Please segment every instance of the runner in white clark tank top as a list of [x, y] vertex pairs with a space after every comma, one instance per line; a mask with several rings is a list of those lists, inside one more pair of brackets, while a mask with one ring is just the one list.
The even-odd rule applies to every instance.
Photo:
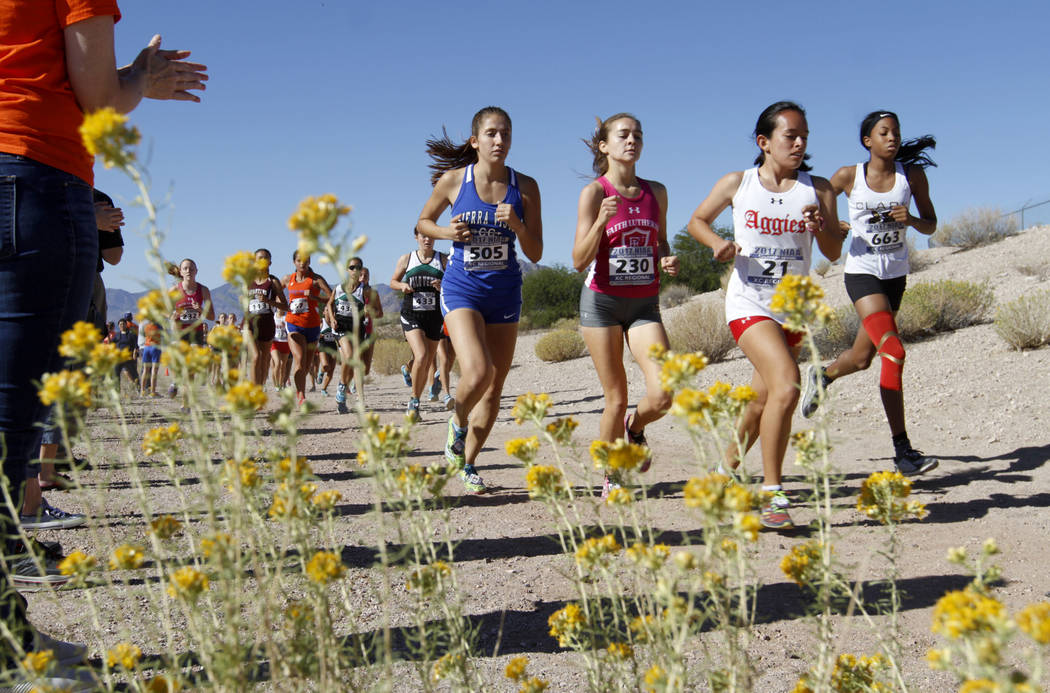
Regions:
[[[896, 470], [907, 476], [915, 476], [934, 469], [939, 461], [912, 448], [906, 429], [902, 372], [906, 353], [894, 320], [905, 290], [909, 266], [906, 234], [909, 226], [928, 236], [936, 230], [936, 214], [930, 198], [925, 168], [934, 164], [924, 151], [935, 146], [935, 139], [930, 135], [901, 143], [899, 118], [890, 111], [875, 111], [867, 115], [860, 126], [860, 141], [870, 154], [867, 162], [840, 168], [830, 180], [835, 192], [847, 194], [852, 239], [845, 265], [844, 277], [847, 291], [862, 323], [852, 346], [825, 368], [808, 367], [804, 382], [801, 413], [808, 418], [816, 411], [825, 397], [827, 387], [838, 378], [868, 368], [876, 355], [881, 358], [880, 393], [892, 437]], [[919, 216], [913, 216], [908, 210], [913, 200]]]
[[[770, 529], [787, 529], [793, 526], [788, 510], [790, 503], [781, 485], [781, 471], [790, 433], [791, 419], [799, 397], [799, 373], [797, 363], [800, 335], [786, 332], [768, 305], [779, 282], [787, 273], [808, 274], [814, 237], [823, 255], [833, 261], [839, 257], [844, 235], [838, 225], [834, 191], [826, 179], [808, 176], [805, 162], [809, 131], [803, 108], [786, 100], [767, 107], [758, 118], [753, 136], [760, 150], [754, 170], [732, 172], [720, 179], [694, 213], [687, 227], [689, 234], [712, 249], [716, 261], [735, 261], [726, 299], [727, 322], [738, 344], [754, 367], [752, 387], [757, 395], [742, 414], [738, 437], [745, 449], [729, 448], [726, 462], [735, 469], [757, 439], [762, 439], [763, 490], [770, 496], [761, 509], [761, 524]], [[733, 205], [734, 241], [723, 239], [711, 229], [713, 221], [729, 206]]]
[[[537, 181], [505, 165], [511, 142], [511, 119], [502, 108], [488, 106], [474, 114], [469, 140], [457, 145], [446, 136], [428, 141], [434, 188], [420, 215], [416, 229], [435, 240], [453, 240], [453, 252], [442, 280], [441, 304], [447, 328], [462, 369], [455, 395], [455, 410], [449, 421], [445, 455], [450, 464], [461, 468], [460, 476], [469, 493], [484, 493], [486, 488], [474, 464], [498, 415], [504, 381], [512, 364], [521, 305], [521, 272], [516, 259], [516, 244], [530, 261], [539, 262], [543, 249], [540, 196]], [[452, 217], [448, 226], [439, 226], [437, 221], [451, 205]]]
[[[605, 404], [599, 427], [599, 439], [610, 444], [619, 439], [648, 448], [644, 432], [645, 426], [661, 418], [671, 406], [671, 394], [660, 386], [660, 365], [648, 357], [651, 345], [669, 346], [659, 310], [660, 270], [674, 277], [678, 272], [678, 258], [671, 254], [666, 235], [667, 190], [662, 184], [637, 178], [635, 169], [643, 147], [642, 125], [632, 114], [620, 113], [600, 122], [593, 136], [586, 143], [593, 156], [592, 168], [598, 177], [581, 191], [572, 260], [576, 269], [589, 271], [580, 295], [580, 328], [603, 389]], [[628, 413], [628, 383], [622, 354], [625, 339], [645, 378], [646, 392], [632, 415]], [[602, 498], [619, 485], [620, 479], [606, 474], [603, 484]], [[640, 469], [647, 472], [651, 462], [651, 451]]]

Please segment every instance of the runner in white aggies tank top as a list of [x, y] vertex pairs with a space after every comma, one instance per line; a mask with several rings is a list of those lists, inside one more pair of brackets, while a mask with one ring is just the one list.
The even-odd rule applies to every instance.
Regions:
[[734, 228], [734, 239], [741, 249], [736, 255], [726, 295], [726, 318], [728, 322], [754, 316], [766, 316], [783, 323], [783, 318], [770, 310], [769, 305], [780, 279], [786, 274], [808, 275], [811, 263], [812, 237], [803, 218], [803, 207], [819, 204], [810, 175], [800, 170], [793, 188], [785, 192], [770, 192], [760, 183], [757, 167], [744, 171], [740, 185], [732, 200]]

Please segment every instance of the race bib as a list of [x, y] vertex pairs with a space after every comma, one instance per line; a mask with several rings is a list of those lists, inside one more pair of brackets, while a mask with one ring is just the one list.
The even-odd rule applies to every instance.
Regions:
[[748, 264], [746, 281], [750, 285], [757, 287], [775, 287], [786, 274], [804, 274], [805, 263], [800, 250], [791, 248], [755, 248], [748, 260]]
[[201, 316], [200, 310], [188, 309], [182, 312], [179, 316], [179, 321], [182, 323], [191, 323], [199, 320]]
[[411, 294], [412, 299], [411, 304], [412, 310], [417, 311], [432, 311], [437, 309], [437, 294], [433, 292], [415, 292]]
[[494, 228], [482, 228], [472, 232], [471, 242], [463, 245], [464, 269], [468, 271], [494, 271], [507, 269], [509, 254], [508, 238]]
[[290, 305], [290, 312], [294, 314], [302, 314], [309, 311], [309, 299], [304, 297], [291, 300]]
[[287, 329], [282, 321], [279, 325], [275, 325], [275, 332], [274, 341], [287, 341], [288, 336]]
[[873, 210], [869, 224], [861, 235], [868, 247], [866, 252], [874, 254], [887, 254], [897, 252], [903, 248], [906, 236], [906, 229], [904, 224], [894, 220], [888, 211]]
[[249, 302], [248, 309], [249, 313], [255, 315], [268, 313], [270, 312], [270, 308], [269, 304], [261, 300], [250, 300]]
[[656, 279], [652, 248], [648, 246], [618, 246], [609, 249], [609, 283], [614, 286], [637, 285], [647, 285], [653, 283]]
[[352, 305], [347, 301], [335, 301], [335, 311], [338, 316], [347, 317], [352, 317], [353, 315]]

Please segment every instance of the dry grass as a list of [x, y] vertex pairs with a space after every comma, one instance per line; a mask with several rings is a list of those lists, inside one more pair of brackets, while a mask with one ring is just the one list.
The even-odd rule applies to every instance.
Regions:
[[831, 318], [825, 326], [816, 330], [814, 336], [818, 350], [824, 358], [833, 358], [850, 347], [853, 343], [860, 325], [860, 321], [855, 309], [851, 304], [837, 307]]
[[664, 289], [660, 294], [660, 305], [664, 308], [672, 308], [686, 303], [695, 293], [690, 287], [682, 284], [672, 284]]
[[699, 301], [687, 305], [665, 324], [671, 349], [680, 353], [702, 351], [712, 363], [723, 361], [736, 345], [725, 321], [724, 305], [720, 302]]
[[391, 375], [400, 371], [400, 367], [412, 358], [412, 352], [407, 342], [403, 339], [380, 338], [376, 342], [372, 364], [373, 370], [382, 375]]
[[985, 322], [994, 303], [994, 294], [985, 282], [975, 282], [948, 280], [941, 280], [936, 282], [926, 282], [917, 284], [907, 290], [897, 317], [897, 323], [900, 335], [905, 339], [915, 339], [941, 332], [951, 331]]
[[1016, 299], [999, 307], [994, 320], [996, 332], [1015, 350], [1035, 349], [1050, 343], [1050, 291], [1042, 291], [1027, 295], [1023, 295]]
[[965, 210], [950, 221], [939, 226], [930, 239], [932, 244], [970, 249], [993, 243], [1016, 234], [1018, 230], [1017, 218], [1009, 215], [1004, 216], [999, 208], [976, 207]]

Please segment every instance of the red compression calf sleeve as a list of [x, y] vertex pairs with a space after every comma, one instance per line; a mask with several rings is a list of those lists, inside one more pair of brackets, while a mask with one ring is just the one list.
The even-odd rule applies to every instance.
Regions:
[[880, 386], [886, 389], [898, 391], [902, 391], [902, 372], [905, 355], [905, 350], [897, 332], [897, 328], [892, 313], [888, 311], [880, 311], [870, 315], [863, 320], [863, 327], [873, 343], [882, 360], [880, 378]]

